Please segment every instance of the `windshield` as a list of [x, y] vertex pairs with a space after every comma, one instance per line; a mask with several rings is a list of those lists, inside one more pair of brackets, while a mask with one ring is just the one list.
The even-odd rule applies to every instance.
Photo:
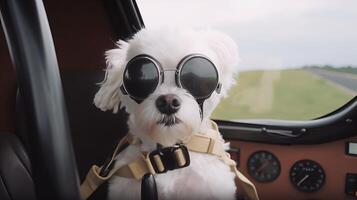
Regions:
[[228, 120], [247, 119], [272, 119], [305, 120], [319, 117], [335, 110], [347, 102], [357, 94], [357, 1], [351, 0], [318, 0], [314, 1], [306, 0], [295, 1], [289, 0], [273, 0], [259, 1], [227, 0], [223, 1], [211, 0], [183, 0], [177, 1], [169, 0], [154, 0], [148, 1], [138, 0], [138, 5], [145, 23], [146, 27], [166, 26], [174, 24], [200, 28], [210, 28], [219, 30], [231, 36], [238, 43], [240, 55], [239, 72], [236, 86], [231, 89], [227, 98], [222, 101], [214, 112], [212, 118]]

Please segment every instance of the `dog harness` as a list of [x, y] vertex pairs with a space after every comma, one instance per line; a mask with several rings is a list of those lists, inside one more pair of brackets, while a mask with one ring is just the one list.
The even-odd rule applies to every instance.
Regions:
[[[164, 173], [168, 171], [185, 167], [189, 165], [190, 163], [189, 151], [201, 153], [205, 153], [219, 157], [219, 159], [229, 166], [232, 172], [234, 172], [237, 178], [237, 186], [245, 196], [252, 200], [259, 200], [255, 186], [241, 173], [236, 169], [236, 162], [231, 159], [229, 154], [224, 149], [224, 141], [220, 137], [217, 124], [211, 120], [212, 125], [212, 129], [208, 130], [205, 134], [193, 134], [190, 139], [183, 143], [172, 147], [167, 147], [160, 150], [155, 150], [149, 153], [144, 152], [135, 160], [126, 165], [111, 169], [107, 174], [101, 175], [102, 168], [95, 165], [92, 166], [80, 188], [81, 199], [84, 200], [88, 198], [99, 186], [110, 179], [111, 177], [116, 176], [141, 180], [144, 175], [150, 173], [154, 175]], [[140, 145], [140, 140], [128, 133], [117, 145], [112, 156], [109, 161], [110, 163], [114, 162], [118, 151], [126, 144], [136, 145]]]

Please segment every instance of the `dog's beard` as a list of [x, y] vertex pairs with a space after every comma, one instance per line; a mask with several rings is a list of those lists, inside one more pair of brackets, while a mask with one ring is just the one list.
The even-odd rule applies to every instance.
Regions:
[[182, 122], [181, 121], [176, 115], [162, 115], [160, 120], [158, 121], [157, 122], [158, 125], [169, 126], [167, 127], [173, 126]]
[[193, 98], [188, 95], [180, 95], [181, 100], [182, 98], [182, 103], [181, 107], [177, 113], [170, 115], [165, 115], [161, 113], [156, 109], [155, 104], [155, 96], [149, 98], [142, 102], [136, 110], [136, 112], [130, 114], [129, 121], [129, 128], [132, 134], [136, 135], [141, 138], [144, 142], [146, 141], [149, 143], [159, 143], [165, 146], [170, 146], [184, 141], [188, 139], [194, 132], [198, 131], [201, 124], [200, 109], [197, 103]]

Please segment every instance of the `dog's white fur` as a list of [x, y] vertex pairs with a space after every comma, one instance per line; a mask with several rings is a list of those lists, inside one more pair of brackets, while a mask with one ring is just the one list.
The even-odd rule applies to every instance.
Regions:
[[[220, 32], [209, 30], [196, 31], [189, 29], [165, 28], [159, 29], [142, 29], [128, 41], [120, 40], [117, 44], [117, 48], [107, 51], [106, 56], [107, 65], [106, 76], [94, 100], [95, 105], [103, 111], [110, 110], [116, 113], [121, 105], [130, 114], [128, 124], [130, 133], [139, 137], [143, 141], [141, 146], [130, 146], [118, 155], [115, 167], [125, 165], [139, 157], [140, 151], [153, 151], [158, 143], [169, 146], [186, 139], [194, 132], [204, 133], [210, 126], [209, 117], [221, 98], [225, 96], [228, 90], [235, 82], [236, 66], [238, 59], [237, 47], [232, 39]], [[204, 102], [203, 121], [200, 117], [200, 109], [195, 99], [185, 90], [176, 85], [174, 71], [165, 71], [165, 80], [153, 93], [140, 104], [138, 104], [120, 91], [119, 87], [122, 83], [123, 72], [128, 61], [139, 54], [147, 54], [158, 60], [164, 69], [176, 69], [177, 65], [182, 58], [193, 53], [200, 53], [210, 58], [217, 68], [222, 86], [220, 95], [213, 91], [212, 96]], [[235, 174], [230, 171], [229, 167], [215, 156], [190, 152], [191, 162], [190, 166], [182, 169], [170, 171], [164, 174], [155, 175], [159, 195], [159, 199], [235, 199], [236, 188], [234, 181]], [[157, 123], [163, 115], [155, 107], [155, 101], [159, 95], [176, 94], [182, 99], [181, 107], [175, 116], [183, 122], [172, 126], [165, 126]], [[109, 199], [140, 199], [141, 181], [119, 177], [115, 177], [110, 180], [109, 191]]]

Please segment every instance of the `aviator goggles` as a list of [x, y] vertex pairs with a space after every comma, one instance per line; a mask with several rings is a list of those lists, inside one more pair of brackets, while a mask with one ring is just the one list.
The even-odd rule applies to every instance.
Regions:
[[177, 86], [186, 90], [201, 104], [205, 99], [209, 98], [215, 90], [219, 94], [221, 85], [219, 82], [219, 75], [216, 67], [210, 59], [203, 55], [199, 54], [191, 54], [183, 58], [179, 63], [176, 70], [165, 70], [156, 59], [148, 55], [142, 54], [131, 59], [126, 66], [123, 77], [123, 83], [120, 88], [123, 93], [129, 96], [139, 104], [153, 92], [155, 91], [159, 84], [164, 83], [164, 71], [175, 71], [175, 78]]

